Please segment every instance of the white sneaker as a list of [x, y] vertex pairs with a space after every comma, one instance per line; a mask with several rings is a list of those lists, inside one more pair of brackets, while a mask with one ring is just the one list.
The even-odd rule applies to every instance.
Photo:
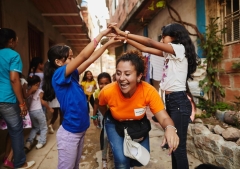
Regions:
[[37, 149], [39, 149], [43, 147], [44, 145], [40, 143], [39, 142], [36, 146]]
[[130, 167], [130, 169], [134, 169], [134, 167]]
[[102, 160], [102, 169], [108, 169], [107, 166], [107, 160]]
[[49, 132], [50, 134], [54, 134], [54, 129], [53, 131], [52, 125], [50, 125], [48, 126]]
[[31, 149], [31, 143], [30, 142], [26, 142], [24, 147], [29, 150]]
[[16, 168], [19, 169], [27, 169], [31, 167], [35, 164], [35, 161], [30, 161], [25, 163], [27, 163], [27, 166], [26, 167]]

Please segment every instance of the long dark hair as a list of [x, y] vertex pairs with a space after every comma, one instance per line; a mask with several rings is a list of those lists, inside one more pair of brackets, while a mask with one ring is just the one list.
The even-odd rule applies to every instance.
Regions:
[[9, 41], [9, 40], [14, 39], [12, 40], [16, 41], [16, 35], [15, 31], [11, 30], [13, 29], [5, 28], [0, 28], [0, 49], [2, 49], [6, 47]]
[[38, 66], [39, 64], [43, 64], [43, 58], [41, 57], [33, 57], [30, 63], [29, 70], [28, 74], [32, 73], [35, 74]]
[[[87, 72], [86, 70], [82, 79], [82, 82], [87, 81], [87, 73], [91, 72], [90, 73], [92, 74], [93, 73], [89, 70], [87, 70]], [[91, 81], [93, 81], [94, 80], [93, 75]]]
[[70, 47], [65, 45], [55, 45], [51, 47], [48, 52], [48, 61], [45, 63], [44, 68], [44, 77], [43, 84], [42, 88], [44, 92], [43, 99], [47, 101], [52, 101], [55, 97], [55, 93], [52, 84], [52, 77], [56, 69], [59, 67], [55, 62], [56, 59], [61, 60], [64, 62], [65, 62], [69, 55], [69, 53]]
[[195, 51], [195, 48], [191, 39], [190, 38], [189, 34], [185, 27], [177, 23], [174, 23], [167, 25], [162, 28], [162, 36], [169, 36], [175, 39], [170, 43], [177, 44], [182, 44], [185, 48], [185, 55], [188, 61], [188, 70], [187, 79], [193, 79], [192, 76], [192, 75], [196, 70], [198, 62], [198, 57]]

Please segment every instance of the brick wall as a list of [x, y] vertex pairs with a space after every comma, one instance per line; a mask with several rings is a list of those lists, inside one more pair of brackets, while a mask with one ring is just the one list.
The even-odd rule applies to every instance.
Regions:
[[112, 10], [112, 6], [113, 0], [110, 0], [109, 3], [109, 9], [110, 19], [110, 23], [113, 22], [114, 22], [118, 24], [117, 26], [121, 26], [125, 20], [127, 18], [128, 18], [129, 13], [131, 12], [133, 8], [137, 3], [140, 0], [133, 0], [129, 1], [125, 0], [118, 1], [119, 3], [114, 13]]
[[220, 73], [219, 78], [220, 81], [223, 87], [224, 85], [225, 89], [225, 95], [224, 101], [234, 103], [232, 102], [237, 101], [235, 98], [235, 96], [240, 96], [240, 70], [236, 70], [232, 69], [232, 64], [235, 62], [240, 62], [240, 44], [238, 43], [230, 45], [224, 47], [223, 58], [223, 59], [220, 65], [220, 68], [223, 69], [223, 73]]

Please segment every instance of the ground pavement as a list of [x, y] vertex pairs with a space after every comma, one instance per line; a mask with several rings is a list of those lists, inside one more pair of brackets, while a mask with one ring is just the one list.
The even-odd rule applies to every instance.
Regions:
[[[87, 130], [85, 138], [84, 148], [81, 161], [80, 160], [79, 168], [84, 169], [102, 169], [101, 155], [99, 139], [100, 129], [96, 128], [91, 121], [90, 128]], [[150, 157], [150, 161], [148, 165], [144, 167], [136, 167], [134, 168], [149, 169], [171, 169], [171, 156], [167, 155], [167, 151], [163, 151], [160, 147], [161, 142], [163, 137], [163, 131], [160, 126], [155, 123], [151, 120], [152, 129], [150, 132], [150, 150], [151, 148]], [[56, 132], [53, 134], [48, 134], [47, 140], [47, 144], [43, 148], [38, 150], [34, 147], [31, 151], [27, 153], [27, 160], [33, 160], [37, 162], [31, 169], [57, 169], [57, 159], [58, 155], [57, 153], [56, 136]], [[198, 165], [202, 163], [193, 157], [192, 155], [188, 154], [190, 169], [194, 169]], [[113, 169], [114, 167], [113, 163], [113, 159], [110, 157], [108, 161], [108, 169]], [[150, 120], [152, 115], [148, 110], [148, 117]], [[0, 169], [5, 169], [1, 163]], [[54, 128], [56, 129], [59, 127], [55, 124]]]

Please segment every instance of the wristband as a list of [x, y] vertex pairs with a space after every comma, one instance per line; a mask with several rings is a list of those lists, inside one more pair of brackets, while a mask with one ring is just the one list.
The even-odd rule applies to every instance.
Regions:
[[94, 38], [94, 48], [96, 48], [98, 44], [98, 40], [97, 42], [96, 38]]
[[165, 130], [169, 127], [174, 128], [176, 133], [177, 133], [177, 129], [173, 126], [171, 125], [167, 125], [164, 130]]
[[91, 116], [91, 119], [96, 120], [98, 117], [98, 115], [94, 115], [96, 116]]
[[128, 34], [131, 32], [126, 30], [125, 32], [126, 34], [125, 39], [123, 43], [126, 43], [128, 38]]
[[19, 104], [19, 107], [24, 107], [25, 106], [25, 102], [21, 103], [23, 104]]

